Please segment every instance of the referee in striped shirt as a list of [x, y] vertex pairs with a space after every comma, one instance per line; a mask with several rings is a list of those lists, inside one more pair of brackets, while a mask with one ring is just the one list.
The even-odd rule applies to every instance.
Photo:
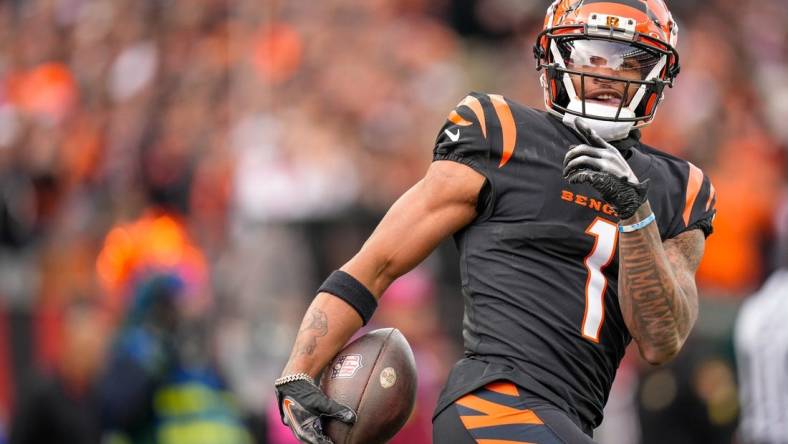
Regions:
[[741, 309], [735, 327], [735, 339], [736, 355], [740, 385], [741, 418], [740, 435], [743, 443], [788, 443], [788, 196], [784, 197], [777, 213], [776, 223], [778, 238], [778, 267], [758, 292], [746, 300]]

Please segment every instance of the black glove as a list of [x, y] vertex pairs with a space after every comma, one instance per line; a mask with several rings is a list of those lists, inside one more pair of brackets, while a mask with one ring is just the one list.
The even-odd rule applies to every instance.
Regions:
[[280, 412], [283, 423], [289, 427], [301, 442], [311, 444], [332, 444], [331, 440], [323, 434], [321, 418], [326, 417], [338, 420], [348, 424], [353, 424], [356, 420], [356, 414], [351, 408], [331, 400], [313, 383], [303, 379], [280, 384], [276, 386], [277, 395]]
[[632, 216], [647, 199], [648, 180], [640, 182], [618, 149], [600, 137], [583, 121], [577, 119], [575, 126], [579, 131], [590, 143], [572, 146], [565, 156], [563, 176], [571, 183], [587, 183], [597, 190], [602, 196], [604, 201], [613, 206], [621, 219], [626, 219]]

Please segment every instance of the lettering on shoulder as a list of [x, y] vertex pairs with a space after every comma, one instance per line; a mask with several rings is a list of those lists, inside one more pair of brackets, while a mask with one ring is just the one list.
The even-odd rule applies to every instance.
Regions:
[[600, 200], [594, 198], [590, 198], [586, 196], [566, 190], [561, 190], [561, 199], [565, 201], [574, 203], [581, 206], [612, 216], [616, 215], [615, 210], [608, 204]]

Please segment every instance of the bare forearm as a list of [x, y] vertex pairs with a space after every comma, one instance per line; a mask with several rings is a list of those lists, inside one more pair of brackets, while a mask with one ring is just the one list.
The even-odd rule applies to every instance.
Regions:
[[361, 318], [355, 310], [342, 300], [332, 295], [325, 293], [320, 293], [312, 302], [304, 317], [288, 362], [285, 367], [282, 374], [306, 373], [314, 378], [328, 363], [357, 330], [362, 326]]
[[[669, 256], [662, 244], [657, 225], [653, 223], [643, 229], [629, 233], [621, 233], [619, 239], [619, 301], [627, 327], [640, 348], [641, 355], [651, 363], [661, 363], [673, 357], [680, 349], [687, 337], [697, 316], [697, 304], [693, 281], [690, 286], [678, 276]], [[634, 216], [622, 223], [627, 225], [638, 222], [651, 214], [650, 204], [645, 203]]]
[[[476, 200], [486, 178], [466, 165], [450, 161], [437, 161], [431, 165], [425, 177], [399, 198], [358, 253], [340, 269], [352, 276], [376, 298], [380, 297], [392, 281], [418, 264], [444, 239], [471, 221], [476, 215]], [[284, 374], [304, 372], [314, 376], [320, 371], [362, 325], [360, 315], [344, 301], [330, 294], [322, 293], [316, 297], [305, 315], [290, 358], [284, 370]]]

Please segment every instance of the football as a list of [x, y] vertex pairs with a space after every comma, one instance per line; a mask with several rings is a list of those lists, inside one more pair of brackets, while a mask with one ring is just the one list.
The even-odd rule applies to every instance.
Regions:
[[321, 380], [321, 389], [331, 398], [354, 409], [357, 414], [357, 422], [351, 426], [332, 420], [324, 423], [325, 433], [337, 444], [366, 444], [385, 443], [401, 429], [413, 411], [416, 395], [417, 379], [414, 355], [407, 341], [400, 331], [394, 328], [384, 328], [372, 331], [358, 338], [343, 348], [324, 370]]

